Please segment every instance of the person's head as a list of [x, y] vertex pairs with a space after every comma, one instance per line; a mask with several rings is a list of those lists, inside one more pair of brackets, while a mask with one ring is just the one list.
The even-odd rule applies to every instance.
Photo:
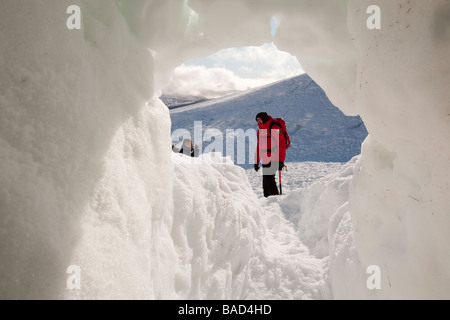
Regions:
[[265, 112], [261, 112], [256, 115], [256, 122], [257, 120], [258, 124], [265, 123], [269, 120], [269, 117], [267, 113]]
[[184, 147], [188, 148], [192, 148], [193, 144], [192, 140], [188, 139], [185, 139], [183, 142]]

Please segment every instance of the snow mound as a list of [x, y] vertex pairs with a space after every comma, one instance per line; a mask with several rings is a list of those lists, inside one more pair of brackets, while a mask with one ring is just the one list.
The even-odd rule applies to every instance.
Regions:
[[229, 158], [224, 158], [219, 154], [203, 154], [197, 159], [174, 153], [172, 159], [175, 165], [174, 194], [174, 211], [172, 235], [179, 262], [175, 276], [175, 292], [178, 298], [189, 299], [320, 299], [329, 294], [325, 289], [323, 262], [310, 255], [308, 250], [300, 241], [294, 227], [285, 220], [279, 208], [262, 205], [252, 189], [245, 171], [240, 166], [235, 166]]
[[[297, 226], [301, 241], [310, 249], [312, 254], [320, 258], [324, 258], [330, 254], [330, 246], [328, 240], [328, 235], [329, 221], [331, 217], [342, 205], [348, 201], [350, 184], [353, 176], [353, 169], [358, 158], [356, 157], [342, 167], [335, 173], [329, 174], [306, 188], [298, 189], [289, 193], [286, 198], [280, 201], [281, 209], [285, 208], [287, 214], [287, 218]], [[289, 175], [288, 171], [285, 175]]]

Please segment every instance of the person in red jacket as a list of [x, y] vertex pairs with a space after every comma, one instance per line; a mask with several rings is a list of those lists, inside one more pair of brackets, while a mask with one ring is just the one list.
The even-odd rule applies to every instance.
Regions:
[[282, 170], [286, 156], [286, 143], [285, 138], [281, 131], [282, 128], [275, 123], [273, 118], [265, 112], [257, 113], [256, 119], [259, 129], [257, 133], [257, 148], [255, 158], [254, 170], [258, 172], [260, 168], [258, 163], [262, 162], [263, 172], [263, 185], [264, 197], [268, 197], [274, 195], [279, 195], [279, 193], [276, 182], [275, 177], [277, 170]]

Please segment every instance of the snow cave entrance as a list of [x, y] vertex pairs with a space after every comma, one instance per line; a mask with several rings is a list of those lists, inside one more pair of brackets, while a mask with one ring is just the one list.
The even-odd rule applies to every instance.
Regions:
[[[246, 169], [253, 168], [256, 145], [256, 133], [258, 129], [255, 120], [255, 114], [264, 111], [274, 117], [283, 117], [287, 122], [287, 127], [292, 143], [287, 155], [287, 160], [294, 162], [347, 162], [361, 153], [361, 146], [368, 133], [360, 116], [345, 116], [341, 110], [332, 104], [322, 88], [305, 73], [298, 58], [288, 52], [279, 50], [274, 43], [266, 43], [259, 46], [244, 46], [222, 49], [211, 55], [187, 61], [175, 68], [170, 82], [162, 89], [160, 98], [169, 107], [172, 123], [172, 148], [174, 152], [179, 152], [185, 140], [190, 140], [199, 148], [197, 154], [216, 152], [231, 158], [234, 163]], [[280, 22], [276, 14], [270, 21], [272, 37], [276, 34]]]

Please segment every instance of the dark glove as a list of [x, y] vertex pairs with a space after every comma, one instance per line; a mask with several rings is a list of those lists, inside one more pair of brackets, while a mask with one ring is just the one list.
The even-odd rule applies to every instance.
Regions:
[[281, 161], [279, 163], [279, 171], [283, 171], [282, 170], [284, 167], [284, 163], [285, 162]]
[[260, 164], [254, 164], [254, 169], [257, 173], [258, 172], [260, 168], [259, 165]]

